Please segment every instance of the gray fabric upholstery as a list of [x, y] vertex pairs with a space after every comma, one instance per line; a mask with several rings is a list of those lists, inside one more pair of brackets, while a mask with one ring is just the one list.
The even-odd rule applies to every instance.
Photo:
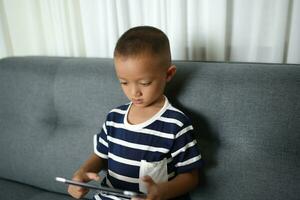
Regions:
[[27, 185], [19, 183], [6, 180], [0, 179], [0, 184], [1, 188], [0, 199], [3, 200], [21, 200], [19, 199], [28, 200], [41, 200], [45, 199], [54, 200], [70, 200], [74, 199], [69, 196], [70, 195], [56, 193], [48, 191], [34, 187]]
[[[205, 161], [205, 168], [201, 178], [201, 184], [192, 194], [193, 199], [227, 200], [244, 199], [298, 199], [300, 195], [300, 130], [300, 65], [285, 65], [250, 63], [234, 63], [190, 62], [176, 61], [177, 73], [167, 89], [167, 95], [172, 103], [186, 112], [193, 120], [197, 139]], [[70, 199], [57, 193], [66, 193], [66, 187], [54, 181], [55, 176], [71, 177], [74, 172], [93, 150], [92, 137], [100, 130], [106, 114], [111, 109], [128, 101], [122, 93], [114, 74], [112, 59], [86, 58], [31, 57], [14, 57], [0, 60], [0, 199]]]

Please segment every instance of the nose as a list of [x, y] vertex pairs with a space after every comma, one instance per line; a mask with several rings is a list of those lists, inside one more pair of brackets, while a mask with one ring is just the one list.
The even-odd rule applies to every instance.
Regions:
[[133, 85], [131, 88], [131, 93], [132, 97], [138, 97], [142, 95], [140, 88], [136, 85]]

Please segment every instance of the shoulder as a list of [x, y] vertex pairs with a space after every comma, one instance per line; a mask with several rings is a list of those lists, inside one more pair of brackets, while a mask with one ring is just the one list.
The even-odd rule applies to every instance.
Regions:
[[171, 104], [170, 103], [163, 115], [163, 117], [174, 120], [178, 121], [180, 127], [183, 128], [183, 127], [191, 125], [191, 121], [189, 117], [182, 111], [179, 109], [175, 107]]
[[129, 104], [125, 104], [112, 109], [109, 111], [106, 118], [107, 118], [107, 120], [114, 118], [119, 116], [120, 117], [125, 115], [130, 104], [128, 103]]
[[109, 115], [111, 113], [122, 113], [126, 112], [130, 104], [129, 103], [127, 104], [121, 105], [109, 111]]

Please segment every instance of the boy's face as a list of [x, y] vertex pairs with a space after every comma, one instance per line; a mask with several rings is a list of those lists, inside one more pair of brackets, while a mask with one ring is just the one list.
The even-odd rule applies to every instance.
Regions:
[[115, 57], [115, 64], [116, 74], [119, 80], [124, 93], [133, 104], [134, 106], [141, 107], [157, 106], [162, 103], [164, 99], [163, 95], [166, 84], [172, 78], [176, 71], [175, 66], [162, 66], [160, 60], [150, 54], [145, 53], [134, 57], [127, 57], [119, 56]]

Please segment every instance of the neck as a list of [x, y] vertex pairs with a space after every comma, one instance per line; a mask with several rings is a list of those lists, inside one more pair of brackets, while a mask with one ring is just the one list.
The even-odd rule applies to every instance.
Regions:
[[158, 100], [158, 101], [146, 107], [138, 107], [133, 105], [135, 104], [132, 104], [128, 114], [128, 122], [132, 124], [137, 124], [146, 121], [152, 117], [158, 112], [159, 112], [162, 107], [164, 106], [165, 102], [166, 101], [164, 96]]

